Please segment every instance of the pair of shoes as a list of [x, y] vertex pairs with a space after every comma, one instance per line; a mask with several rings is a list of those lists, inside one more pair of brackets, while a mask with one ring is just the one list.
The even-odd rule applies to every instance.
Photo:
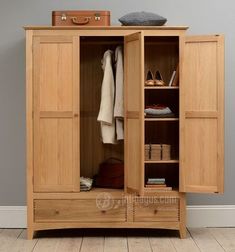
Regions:
[[163, 80], [162, 76], [159, 70], [157, 70], [154, 77], [153, 78], [153, 74], [150, 69], [147, 73], [145, 84], [147, 86], [164, 86], [165, 84]]

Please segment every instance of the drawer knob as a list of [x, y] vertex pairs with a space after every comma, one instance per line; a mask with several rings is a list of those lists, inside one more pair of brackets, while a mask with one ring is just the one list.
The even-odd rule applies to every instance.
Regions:
[[158, 210], [156, 208], [154, 211], [154, 214], [157, 214], [158, 212]]
[[55, 210], [55, 214], [58, 215], [59, 214], [59, 210]]
[[106, 212], [106, 210], [101, 210], [101, 213], [105, 214]]

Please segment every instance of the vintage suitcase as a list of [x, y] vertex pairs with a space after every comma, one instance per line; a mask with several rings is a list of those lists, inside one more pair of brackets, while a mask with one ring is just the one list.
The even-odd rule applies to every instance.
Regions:
[[52, 14], [52, 25], [55, 26], [110, 26], [110, 11], [96, 11], [88, 10], [90, 11], [81, 10], [79, 11], [53, 11]]

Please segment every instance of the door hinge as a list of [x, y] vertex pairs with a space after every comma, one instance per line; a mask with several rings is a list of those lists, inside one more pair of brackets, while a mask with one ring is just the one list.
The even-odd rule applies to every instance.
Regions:
[[34, 118], [34, 111], [32, 111], [32, 118]]

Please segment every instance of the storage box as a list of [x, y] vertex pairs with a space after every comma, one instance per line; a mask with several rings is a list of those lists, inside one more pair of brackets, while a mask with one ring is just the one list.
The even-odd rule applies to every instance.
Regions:
[[110, 11], [100, 11], [96, 10], [92, 11], [92, 10], [87, 11], [83, 10], [75, 11], [68, 11], [64, 10], [66, 11], [53, 11], [52, 14], [52, 25], [55, 26], [110, 26]]
[[171, 158], [171, 145], [164, 144], [160, 145], [162, 146], [162, 160], [170, 160]]
[[155, 161], [166, 160], [170, 160], [171, 158], [171, 145], [163, 144], [146, 144], [145, 147], [145, 160], [148, 161]]

